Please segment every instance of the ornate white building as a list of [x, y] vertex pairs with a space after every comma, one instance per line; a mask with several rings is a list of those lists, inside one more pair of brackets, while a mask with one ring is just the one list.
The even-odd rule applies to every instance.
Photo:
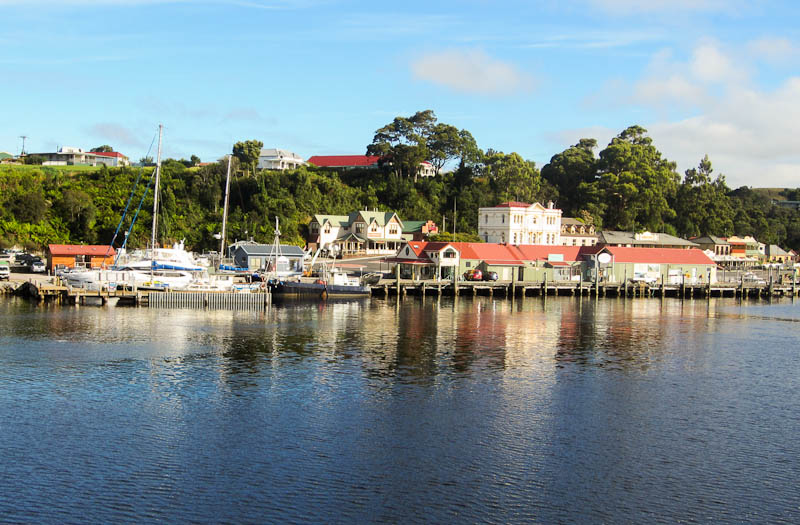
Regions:
[[549, 202], [547, 208], [538, 203], [531, 204], [520, 202], [507, 202], [494, 207], [479, 208], [478, 233], [485, 242], [494, 243], [552, 245], [561, 245], [561, 218], [562, 210], [554, 208], [553, 202]]

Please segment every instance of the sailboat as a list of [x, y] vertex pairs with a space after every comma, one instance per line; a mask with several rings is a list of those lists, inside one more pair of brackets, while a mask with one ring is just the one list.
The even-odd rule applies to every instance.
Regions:
[[122, 248], [112, 268], [65, 273], [67, 284], [71, 286], [96, 290], [112, 290], [120, 287], [156, 290], [181, 290], [198, 289], [221, 290], [230, 289], [233, 283], [231, 279], [211, 279], [206, 268], [198, 264], [190, 253], [185, 251], [183, 241], [174, 244], [172, 248], [157, 248], [156, 243], [159, 204], [158, 199], [159, 195], [163, 125], [159, 124], [158, 148], [154, 187], [152, 231], [150, 249], [128, 253]]

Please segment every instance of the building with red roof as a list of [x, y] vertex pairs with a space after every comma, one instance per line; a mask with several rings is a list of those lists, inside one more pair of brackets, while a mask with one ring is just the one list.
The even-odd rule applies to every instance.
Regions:
[[77, 245], [49, 244], [47, 251], [47, 266], [49, 270], [53, 270], [59, 265], [70, 268], [99, 268], [105, 265], [109, 265], [113, 264], [116, 253], [113, 247], [108, 245]]
[[128, 157], [119, 152], [92, 152], [95, 156], [95, 161], [97, 165], [103, 164], [109, 166], [115, 167], [120, 166], [129, 166], [130, 164]]
[[[420, 241], [411, 241], [401, 247], [393, 261], [401, 265], [401, 276], [408, 278], [433, 278], [448, 279], [477, 268], [485, 272], [496, 272], [501, 281], [591, 281], [597, 276], [602, 280], [614, 282], [637, 281], [658, 282], [662, 279], [671, 284], [707, 282], [708, 278], [716, 282], [716, 264], [700, 249], [528, 245], [517, 245], [494, 243], [436, 243]], [[451, 271], [442, 272], [443, 256], [446, 252]]]

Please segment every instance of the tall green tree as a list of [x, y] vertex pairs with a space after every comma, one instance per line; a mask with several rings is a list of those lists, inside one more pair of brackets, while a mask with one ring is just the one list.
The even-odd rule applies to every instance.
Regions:
[[646, 129], [639, 126], [631, 126], [615, 137], [607, 147], [601, 151], [598, 164], [600, 176], [598, 182], [606, 205], [603, 223], [606, 228], [634, 230], [665, 231], [672, 228], [670, 223], [675, 217], [675, 213], [670, 204], [676, 195], [680, 179], [676, 171], [676, 164], [663, 158], [660, 153], [652, 144], [652, 139], [646, 136]]
[[254, 176], [257, 165], [258, 160], [263, 144], [261, 141], [255, 140], [244, 141], [236, 142], [233, 147], [233, 155], [240, 161], [241, 165], [251, 171]]
[[707, 155], [700, 162], [697, 168], [692, 168], [686, 171], [684, 179], [678, 191], [675, 203], [676, 217], [675, 221], [678, 234], [687, 237], [706, 235], [728, 236], [733, 234], [734, 226], [734, 209], [727, 194], [731, 191], [727, 186], [723, 174], [712, 179], [712, 165]]
[[113, 148], [109, 145], [103, 145], [90, 149], [90, 152], [114, 152]]
[[486, 165], [485, 171], [496, 196], [501, 201], [520, 201], [531, 203], [541, 199], [541, 181], [540, 174], [534, 162], [526, 160], [516, 153], [506, 154], [498, 152], [487, 156], [485, 160]]
[[598, 160], [593, 153], [597, 146], [596, 139], [583, 138], [576, 144], [552, 157], [549, 163], [542, 167], [541, 176], [558, 190], [558, 204], [566, 216], [578, 215], [580, 211], [586, 209], [585, 202], [581, 198], [579, 187], [582, 183], [592, 183], [596, 180], [598, 172]]

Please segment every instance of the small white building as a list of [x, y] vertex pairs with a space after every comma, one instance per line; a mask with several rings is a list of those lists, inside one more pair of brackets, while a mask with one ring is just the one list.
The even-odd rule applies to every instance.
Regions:
[[306, 162], [296, 153], [285, 150], [273, 148], [262, 148], [258, 160], [258, 169], [284, 170], [293, 169], [306, 165]]
[[479, 208], [478, 227], [479, 236], [487, 243], [506, 243], [516, 245], [528, 244], [545, 245], [561, 245], [561, 218], [562, 210], [555, 208], [553, 202], [549, 202], [547, 208], [538, 203], [531, 204], [520, 202], [507, 202], [494, 207]]

